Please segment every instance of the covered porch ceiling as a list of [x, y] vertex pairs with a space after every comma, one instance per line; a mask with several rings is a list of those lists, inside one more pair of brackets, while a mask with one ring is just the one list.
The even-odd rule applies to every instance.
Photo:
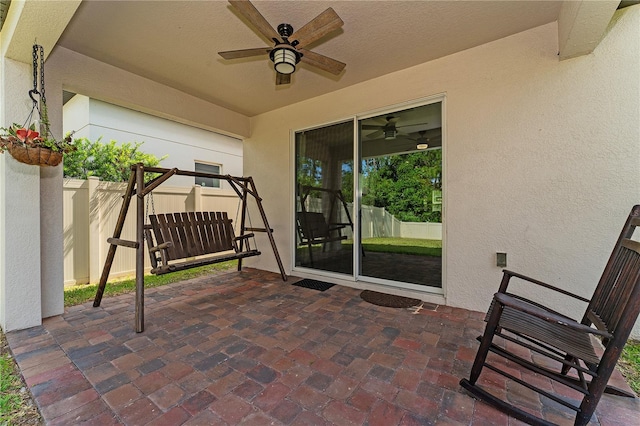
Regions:
[[[344, 20], [344, 26], [309, 46], [314, 51], [346, 63], [345, 69], [338, 77], [301, 63], [292, 77], [291, 84], [275, 87], [276, 74], [267, 56], [226, 61], [217, 54], [221, 51], [273, 46], [225, 1], [102, 1], [86, 0], [80, 2], [68, 25], [56, 35], [55, 31], [38, 39], [48, 52], [57, 45], [152, 80], [249, 117], [312, 98], [374, 78], [446, 56], [548, 23], [559, 21], [559, 53], [562, 58], [588, 53], [598, 44], [613, 13], [621, 2], [613, 0], [597, 1], [458, 1], [254, 1], [255, 6], [274, 28], [283, 22], [299, 28], [330, 6]], [[31, 49], [8, 46], [8, 56], [27, 61]], [[56, 8], [58, 2], [47, 2], [47, 8]]]

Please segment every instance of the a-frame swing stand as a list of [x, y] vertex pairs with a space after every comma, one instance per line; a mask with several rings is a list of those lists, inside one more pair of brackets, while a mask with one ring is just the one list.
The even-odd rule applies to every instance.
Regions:
[[[145, 226], [145, 207], [144, 198], [160, 185], [174, 175], [211, 178], [227, 181], [242, 201], [242, 210], [239, 228], [240, 235], [234, 239], [230, 220], [219, 214], [185, 213], [175, 214], [177, 221], [169, 224], [165, 222], [157, 224], [158, 234], [176, 235], [176, 240], [182, 237], [185, 247], [180, 247], [173, 242], [158, 241], [158, 247], [150, 247], [150, 251], [162, 253], [163, 268], [156, 268], [158, 274], [174, 271], [173, 265], [166, 266], [166, 257], [189, 257], [193, 256], [191, 248], [197, 245], [207, 253], [212, 253], [224, 250], [236, 251], [230, 255], [183, 263], [181, 269], [232, 259], [238, 259], [238, 272], [242, 267], [242, 258], [261, 253], [256, 250], [248, 250], [248, 237], [253, 236], [245, 232], [265, 232], [268, 237], [283, 280], [287, 281], [287, 277], [273, 237], [273, 231], [270, 227], [252, 177], [237, 177], [200, 172], [150, 167], [138, 164], [131, 167], [132, 172], [124, 195], [122, 205], [112, 238], [107, 239], [110, 245], [93, 304], [94, 308], [100, 305], [117, 247], [122, 246], [136, 249], [136, 269], [135, 326], [136, 332], [144, 332], [144, 245], [145, 233], [149, 237], [149, 227]], [[136, 208], [136, 241], [124, 240], [120, 238], [126, 217], [134, 192], [137, 199]], [[247, 211], [247, 203], [249, 196], [254, 198], [265, 228], [246, 227]], [[144, 178], [145, 173], [161, 174], [145, 184]], [[212, 237], [216, 242], [207, 241]]]

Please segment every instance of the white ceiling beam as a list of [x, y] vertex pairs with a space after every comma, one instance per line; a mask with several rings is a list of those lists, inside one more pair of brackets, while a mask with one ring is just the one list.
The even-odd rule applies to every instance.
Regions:
[[6, 57], [21, 62], [31, 63], [32, 59], [32, 45], [37, 44], [43, 46], [46, 58], [54, 47], [79, 6], [82, 0], [49, 1], [27, 0], [14, 0], [10, 4], [4, 24], [0, 33], [1, 53]]
[[560, 60], [572, 58], [592, 53], [601, 40], [620, 2], [619, 0], [567, 0], [562, 4], [558, 20], [558, 35]]

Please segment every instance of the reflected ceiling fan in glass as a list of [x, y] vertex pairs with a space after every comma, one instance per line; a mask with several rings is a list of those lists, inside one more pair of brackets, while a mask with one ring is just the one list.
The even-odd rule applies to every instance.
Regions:
[[386, 140], [393, 140], [400, 137], [407, 138], [411, 135], [407, 130], [413, 129], [417, 127], [419, 128], [427, 125], [429, 123], [416, 123], [399, 125], [401, 117], [389, 115], [385, 118], [385, 122], [380, 124], [374, 124], [368, 123], [361, 126], [362, 130], [375, 130], [374, 132], [367, 135], [367, 139], [378, 139], [382, 138]]
[[384, 124], [362, 124], [362, 130], [376, 130], [367, 136], [367, 138], [372, 139], [376, 139], [383, 138], [386, 140], [392, 140], [400, 135], [405, 135], [399, 132], [397, 124], [400, 118], [393, 116], [387, 116]]

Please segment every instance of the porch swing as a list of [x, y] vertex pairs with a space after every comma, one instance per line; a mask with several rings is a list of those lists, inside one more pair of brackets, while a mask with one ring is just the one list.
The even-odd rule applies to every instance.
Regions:
[[[136, 291], [135, 324], [136, 332], [144, 332], [144, 241], [146, 240], [152, 266], [151, 273], [158, 275], [231, 260], [238, 260], [238, 272], [242, 269], [242, 259], [262, 254], [255, 244], [254, 232], [266, 232], [283, 280], [287, 281], [287, 277], [274, 240], [273, 231], [269, 226], [261, 201], [251, 177], [237, 177], [207, 173], [145, 166], [141, 163], [131, 167], [131, 173], [113, 236], [106, 240], [110, 245], [93, 304], [94, 308], [100, 305], [117, 247], [121, 246], [136, 249]], [[145, 212], [145, 198], [153, 200], [152, 191], [174, 175], [210, 178], [226, 180], [239, 198], [240, 219], [238, 226], [238, 237], [234, 231], [233, 220], [229, 218], [226, 212], [185, 212], [156, 214], [154, 206], [152, 214], [148, 214], [148, 204]], [[131, 241], [120, 238], [131, 199], [135, 193], [137, 200], [137, 208], [136, 241]], [[253, 228], [248, 211], [248, 196], [254, 197], [265, 228]], [[160, 175], [145, 184], [144, 178], [145, 173], [155, 173]], [[145, 215], [150, 222], [145, 224]]]

